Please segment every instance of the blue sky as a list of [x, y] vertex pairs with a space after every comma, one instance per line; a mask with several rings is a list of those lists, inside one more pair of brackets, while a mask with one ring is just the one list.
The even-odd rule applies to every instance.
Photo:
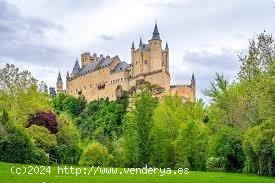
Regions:
[[137, 44], [140, 36], [145, 42], [151, 38], [155, 20], [157, 19], [160, 35], [163, 41], [163, 47], [168, 42], [170, 50], [171, 74], [172, 84], [186, 84], [190, 82], [192, 72], [194, 72], [197, 80], [198, 89], [197, 93], [199, 97], [203, 97], [202, 90], [208, 87], [216, 72], [224, 73], [230, 80], [234, 80], [239, 67], [238, 54], [245, 53], [247, 48], [249, 39], [264, 31], [268, 33], [274, 33], [275, 1], [271, 0], [177, 0], [84, 0], [80, 1], [66, 0], [53, 1], [49, 0], [14, 0], [8, 1], [0, 0], [0, 68], [7, 62], [13, 63], [21, 68], [30, 70], [37, 79], [43, 80], [50, 86], [55, 86], [58, 70], [62, 71], [63, 81], [67, 71], [71, 71], [76, 58], [84, 51], [112, 56], [117, 55], [124, 61], [130, 62], [130, 50], [132, 40]]

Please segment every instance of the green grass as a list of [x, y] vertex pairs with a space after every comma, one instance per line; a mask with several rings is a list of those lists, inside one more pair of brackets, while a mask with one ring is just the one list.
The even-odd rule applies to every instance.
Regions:
[[[57, 175], [57, 166], [51, 166], [51, 174], [41, 175], [14, 175], [10, 172], [11, 167], [20, 167], [24, 165], [4, 163], [0, 162], [0, 183], [6, 183], [10, 182], [12, 183], [16, 182], [31, 183], [44, 183], [58, 182], [62, 183], [71, 182], [79, 182], [84, 183], [89, 182], [100, 183], [98, 182], [109, 183], [122, 183], [126, 182], [151, 183], [157, 182], [164, 183], [171, 183], [175, 182], [184, 183], [275, 183], [275, 178], [267, 177], [261, 177], [254, 175], [250, 175], [235, 173], [207, 172], [190, 172], [187, 175], [183, 174], [182, 175], [176, 174], [168, 175], [160, 176], [160, 174], [152, 175], [132, 175], [128, 174], [120, 175], [121, 174], [115, 175], [84, 175], [84, 174], [76, 176], [74, 175]], [[124, 171], [124, 169], [119, 169], [119, 171]], [[83, 169], [85, 167], [78, 167]]]

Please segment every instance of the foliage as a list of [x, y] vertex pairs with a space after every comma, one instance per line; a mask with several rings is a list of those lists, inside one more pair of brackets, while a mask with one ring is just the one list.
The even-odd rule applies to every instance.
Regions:
[[82, 165], [86, 165], [101, 166], [108, 166], [108, 150], [105, 146], [98, 142], [94, 141], [95, 142], [90, 143], [84, 150], [79, 163]]
[[26, 130], [31, 139], [35, 145], [37, 147], [43, 150], [48, 153], [54, 148], [57, 144], [56, 136], [53, 134], [51, 134], [49, 130], [43, 126], [42, 126], [33, 125], [26, 129]]
[[62, 112], [66, 112], [74, 117], [78, 116], [83, 110], [85, 108], [86, 102], [85, 98], [82, 96], [81, 96], [77, 98], [74, 97], [66, 94], [64, 93], [59, 93], [57, 97], [53, 99], [53, 105], [55, 109], [58, 114]]
[[26, 70], [24, 71], [20, 71], [19, 68], [15, 67], [15, 65], [11, 64], [6, 64], [4, 68], [0, 69], [0, 91], [3, 91], [15, 97], [16, 96], [18, 92], [25, 91], [31, 87], [31, 86], [36, 85], [37, 81], [34, 77], [32, 77], [30, 72]]
[[242, 147], [242, 135], [238, 129], [230, 127], [224, 127], [220, 129], [219, 133], [216, 133], [212, 138], [210, 144], [212, 152], [209, 154], [215, 157], [221, 158], [223, 165], [224, 170], [227, 171], [241, 171], [243, 167], [244, 159], [245, 161], [244, 153]]
[[54, 113], [50, 112], [39, 111], [34, 114], [32, 114], [29, 116], [28, 123], [26, 126], [27, 128], [31, 126], [32, 125], [44, 126], [45, 127], [52, 133], [57, 133], [58, 129], [57, 128], [57, 122], [56, 115]]
[[212, 156], [208, 158], [206, 162], [206, 167], [207, 171], [224, 171], [223, 167], [223, 163], [221, 158], [216, 158]]
[[57, 138], [58, 146], [55, 147], [52, 158], [56, 161], [60, 163], [65, 163], [74, 164], [78, 163], [80, 157], [82, 152], [82, 150], [80, 147], [80, 135], [78, 130], [74, 125], [72, 119], [69, 115], [65, 113], [61, 113], [58, 118], [58, 129]]
[[265, 122], [258, 126], [253, 127], [249, 129], [248, 130], [245, 135], [244, 140], [244, 151], [246, 156], [245, 171], [251, 173], [256, 173], [259, 175], [265, 175], [274, 176], [275, 174], [275, 123], [273, 122]]
[[122, 119], [125, 113], [125, 109], [123, 105], [115, 101], [110, 102], [108, 101], [103, 100], [99, 101], [93, 101], [88, 104], [84, 110], [80, 115], [80, 117], [76, 119], [76, 123], [79, 128], [81, 132], [82, 138], [94, 139], [100, 142], [106, 144], [110, 149], [110, 140], [116, 136], [120, 136], [122, 128]]
[[188, 167], [192, 170], [205, 170], [206, 159], [207, 153], [206, 155], [206, 151], [208, 140], [208, 130], [205, 124], [200, 121], [190, 121], [181, 125], [179, 130], [179, 134], [176, 140], [175, 145], [176, 152], [177, 156], [177, 166], [180, 167]]
[[241, 63], [240, 71], [238, 75], [241, 80], [249, 80], [257, 78], [261, 73], [266, 72], [272, 63], [272, 58], [274, 55], [274, 41], [272, 37], [272, 35], [270, 35], [265, 32], [258, 35], [257, 35], [256, 39], [251, 39], [249, 43], [248, 54], [244, 56], [239, 56]]
[[78, 129], [74, 126], [72, 118], [66, 113], [61, 113], [58, 118], [58, 131], [57, 135], [58, 143], [60, 144], [73, 145], [77, 145], [80, 141], [80, 135]]
[[125, 151], [133, 153], [128, 155], [126, 160], [127, 164], [132, 166], [139, 167], [144, 166], [149, 163], [152, 147], [152, 140], [151, 133], [153, 120], [152, 117], [154, 110], [157, 104], [157, 100], [151, 96], [151, 95], [147, 90], [143, 90], [135, 99], [134, 109], [127, 115], [124, 121], [125, 125], [124, 130], [124, 134], [123, 138]]
[[48, 158], [47, 158], [45, 153], [34, 147], [33, 143], [30, 140], [23, 130], [12, 127], [14, 128], [9, 128], [9, 132], [0, 142], [0, 160], [2, 161], [18, 163], [28, 163], [45, 164], [48, 162]]
[[82, 153], [82, 149], [78, 146], [74, 145], [75, 146], [70, 145], [60, 144], [56, 146], [55, 146], [52, 152], [51, 153], [51, 158], [52, 162], [60, 164], [77, 164], [79, 161], [80, 157]]

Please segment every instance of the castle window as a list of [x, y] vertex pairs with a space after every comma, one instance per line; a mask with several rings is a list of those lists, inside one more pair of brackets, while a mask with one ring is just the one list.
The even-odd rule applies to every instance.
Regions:
[[84, 86], [84, 90], [86, 90], [86, 86]]
[[92, 88], [92, 85], [90, 83], [90, 88]]
[[121, 81], [123, 81], [123, 78], [121, 78]]
[[147, 60], [146, 61], [145, 59], [144, 64], [147, 64]]

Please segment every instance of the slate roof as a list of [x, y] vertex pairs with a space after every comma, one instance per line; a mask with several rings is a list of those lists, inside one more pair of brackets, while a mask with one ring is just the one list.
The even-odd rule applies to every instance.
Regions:
[[90, 63], [86, 65], [80, 70], [78, 74], [81, 75], [85, 74], [89, 72], [91, 72], [95, 70], [97, 65], [98, 65], [98, 62], [93, 62], [91, 63]]
[[57, 78], [57, 84], [60, 83], [62, 84], [63, 83], [62, 80], [60, 72], [60, 70]]
[[148, 51], [149, 49], [149, 44], [143, 44], [138, 48], [140, 49]]
[[80, 70], [80, 66], [78, 60], [76, 60], [72, 73], [73, 74], [78, 74]]
[[160, 37], [157, 25], [156, 23], [155, 25], [153, 34], [152, 39], [160, 39]]
[[[109, 58], [111, 57], [101, 57], [103, 58], [98, 58], [97, 60], [86, 65], [82, 68], [80, 68], [80, 66], [78, 70], [79, 63], [78, 65], [78, 61], [76, 61], [74, 68], [72, 73], [73, 73], [80, 76], [94, 71], [101, 68], [108, 67], [112, 62], [115, 57]], [[129, 66], [130, 65], [126, 62], [121, 62], [117, 64], [114, 69], [113, 72], [120, 72], [126, 70]]]
[[122, 62], [121, 62], [118, 64], [116, 66], [113, 70], [113, 72], [118, 72], [125, 71], [129, 66], [130, 65], [126, 62], [124, 61]]

